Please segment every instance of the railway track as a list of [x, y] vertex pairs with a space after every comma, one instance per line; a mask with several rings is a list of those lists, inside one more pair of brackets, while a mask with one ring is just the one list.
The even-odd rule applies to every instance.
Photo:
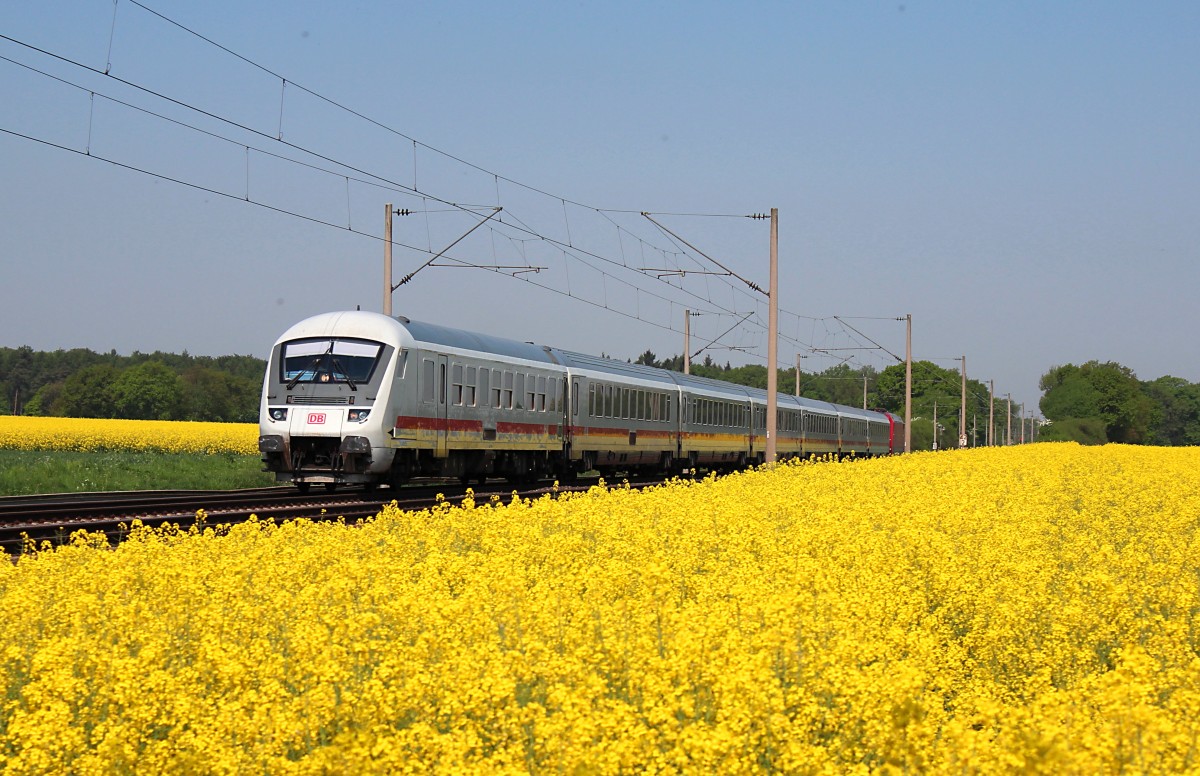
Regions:
[[[134, 520], [153, 527], [173, 523], [184, 529], [196, 524], [199, 510], [205, 511], [204, 525], [234, 524], [248, 520], [251, 515], [280, 522], [291, 519], [334, 520], [341, 518], [349, 522], [377, 515], [385, 504], [395, 501], [402, 510], [420, 510], [444, 501], [457, 505], [466, 495], [466, 486], [444, 482], [370, 491], [348, 489], [330, 493], [301, 494], [293, 487], [276, 487], [228, 491], [149, 491], [0, 497], [0, 546], [10, 557], [19, 555], [30, 539], [39, 547], [45, 540], [54, 545], [67, 543], [75, 531], [103, 532], [112, 544], [124, 539]], [[557, 488], [545, 483], [519, 489], [504, 481], [472, 488], [477, 503], [485, 503], [495, 496], [507, 501], [514, 493], [523, 498], [535, 498], [547, 493], [586, 490], [598, 481], [590, 479]]]

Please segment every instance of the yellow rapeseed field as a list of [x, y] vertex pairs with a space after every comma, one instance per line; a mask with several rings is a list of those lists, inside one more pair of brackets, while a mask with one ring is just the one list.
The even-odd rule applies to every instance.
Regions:
[[641, 492], [627, 490], [402, 513], [391, 507], [366, 524], [256, 522], [227, 529], [141, 531], [113, 550], [95, 538], [0, 564], [0, 773], [248, 773], [1059, 773], [1178, 772], [1198, 769], [1200, 720], [1200, 450], [1040, 444], [843, 463], [799, 464]]
[[240, 423], [121, 420], [17, 416], [0, 416], [0, 449], [93, 452], [101, 451], [189, 453], [257, 455], [258, 424]]

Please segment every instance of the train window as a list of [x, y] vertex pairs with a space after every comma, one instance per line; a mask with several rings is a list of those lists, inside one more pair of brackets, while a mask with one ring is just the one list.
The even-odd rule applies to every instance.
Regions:
[[463, 365], [457, 363], [452, 365], [451, 374], [451, 400], [454, 405], [462, 406], [464, 398], [463, 383]]
[[670, 395], [666, 393], [665, 398], [665, 402], [664, 406], [665, 412], [664, 420], [670, 423], [671, 419], [672, 399]]
[[604, 409], [603, 416], [609, 418], [613, 417], [613, 386], [609, 385], [604, 385]]
[[499, 409], [501, 405], [501, 374], [500, 370], [491, 369], [490, 386], [490, 406], [495, 409]]
[[446, 364], [444, 363], [439, 364], [438, 383], [438, 403], [444, 405], [446, 402], [447, 391], [446, 370]]
[[596, 405], [595, 396], [596, 388], [595, 384], [589, 384], [589, 390], [588, 413], [589, 416], [595, 417], [595, 409]]
[[477, 371], [476, 367], [471, 366], [466, 368], [466, 379], [464, 389], [465, 393], [464, 398], [464, 404], [467, 406], [476, 406], [476, 389]]
[[502, 395], [500, 408], [505, 409], [513, 410], [513, 395], [514, 373], [507, 370], [503, 372]]
[[433, 403], [435, 396], [435, 365], [433, 360], [428, 359], [424, 359], [422, 363], [421, 378], [421, 401], [428, 403]]
[[547, 379], [544, 375], [537, 378], [537, 395], [536, 400], [537, 404], [536, 409], [541, 412], [546, 412]]
[[530, 403], [526, 400], [525, 393], [525, 373], [521, 372], [515, 373], [514, 394], [515, 409], [527, 409]]
[[297, 340], [284, 343], [281, 349], [281, 379], [289, 383], [289, 389], [297, 382], [342, 382], [352, 385], [369, 381], [373, 373], [383, 348], [382, 344], [366, 340], [327, 338]]

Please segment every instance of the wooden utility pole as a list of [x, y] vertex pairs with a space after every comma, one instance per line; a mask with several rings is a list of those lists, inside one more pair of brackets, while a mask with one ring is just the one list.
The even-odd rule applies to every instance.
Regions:
[[966, 424], [966, 358], [965, 355], [961, 357], [962, 363], [961, 386], [961, 404], [959, 430], [959, 447], [964, 449], [967, 445]]
[[987, 445], [991, 447], [994, 443], [993, 435], [994, 427], [994, 379], [989, 381], [989, 418], [987, 436]]
[[904, 449], [906, 453], [911, 452], [911, 427], [912, 419], [911, 415], [912, 393], [912, 330], [911, 313], [905, 316], [907, 322], [906, 345], [905, 420], [904, 443]]
[[771, 208], [770, 243], [770, 262], [768, 338], [767, 402], [766, 415], [766, 463], [772, 464], [776, 461], [777, 439], [777, 381], [778, 299], [779, 295], [778, 276], [778, 208]]
[[384, 285], [383, 314], [390, 317], [392, 313], [392, 218], [393, 206], [390, 202], [385, 204], [384, 254]]
[[1007, 407], [1006, 411], [1007, 419], [1007, 425], [1005, 445], [1008, 446], [1012, 444], [1011, 422], [1012, 418], [1011, 407], [1011, 393], [1007, 393]]

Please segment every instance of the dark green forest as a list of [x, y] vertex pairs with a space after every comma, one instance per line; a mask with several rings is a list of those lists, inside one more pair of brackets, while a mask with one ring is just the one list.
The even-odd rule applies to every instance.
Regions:
[[[0, 348], [0, 413], [50, 416], [240, 422], [256, 422], [265, 361], [251, 356], [208, 357], [157, 352], [122, 355], [79, 349], [42, 352], [21, 348]], [[1145, 382], [1119, 363], [1091, 361], [1081, 365], [1067, 364], [1050, 368], [1040, 381], [1041, 397], [1037, 412], [999, 396], [992, 402], [987, 384], [968, 378], [966, 435], [969, 446], [1038, 440], [1072, 440], [1091, 445], [1112, 442], [1174, 446], [1200, 444], [1200, 386], [1169, 375]], [[936, 435], [938, 448], [956, 448], [960, 433], [961, 373], [924, 360], [913, 363], [912, 448], [931, 449]], [[881, 370], [839, 364], [819, 373], [800, 373], [801, 396], [858, 407], [904, 412], [904, 364], [896, 364]], [[719, 365], [709, 357], [690, 366], [693, 374], [766, 389], [767, 367]], [[647, 349], [635, 363], [683, 371], [681, 355], [661, 359]], [[777, 389], [787, 395], [795, 392], [796, 370], [780, 369]]]
[[114, 351], [104, 354], [85, 349], [38, 352], [28, 347], [0, 348], [0, 413], [73, 417], [234, 422], [256, 422], [265, 361], [251, 356], [201, 357], [158, 352], [120, 356]]

